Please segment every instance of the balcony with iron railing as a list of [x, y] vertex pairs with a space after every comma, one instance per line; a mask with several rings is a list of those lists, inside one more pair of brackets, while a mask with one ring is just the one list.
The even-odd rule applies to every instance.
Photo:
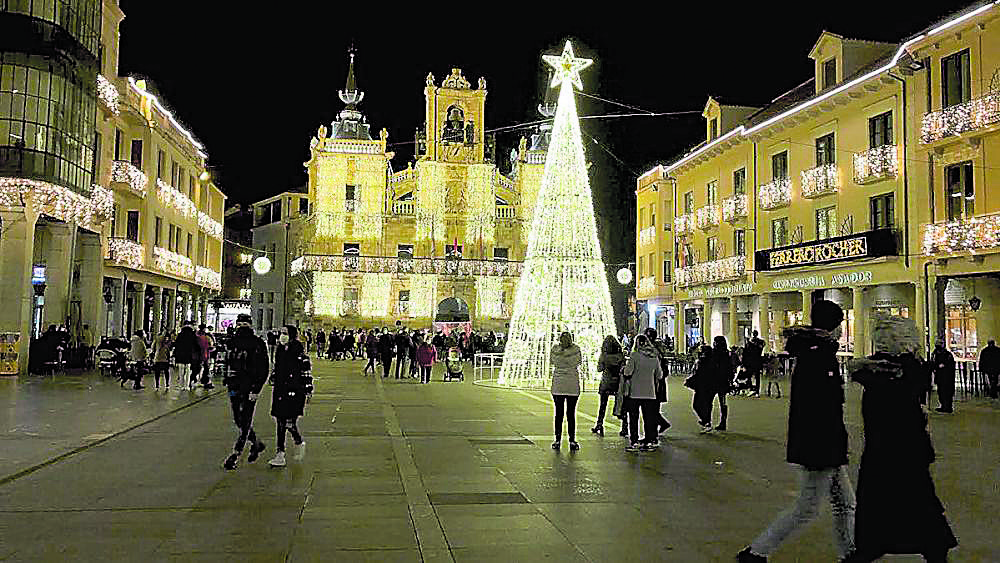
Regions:
[[722, 212], [723, 220], [730, 223], [748, 216], [748, 199], [746, 193], [734, 195], [723, 200], [722, 205]]
[[363, 256], [323, 255], [307, 254], [292, 261], [290, 265], [290, 275], [313, 271], [406, 274], [430, 274], [460, 276], [485, 276], [520, 277], [522, 269], [522, 262], [503, 260], [489, 260], [442, 258], [410, 258]]
[[694, 213], [680, 214], [674, 220], [674, 231], [676, 235], [681, 235], [691, 233], [694, 227]]
[[199, 228], [203, 230], [208, 236], [215, 238], [221, 241], [223, 239], [224, 229], [222, 224], [214, 219], [209, 215], [201, 211], [198, 211], [198, 220]]
[[791, 181], [787, 178], [778, 178], [769, 183], [759, 186], [758, 195], [758, 202], [761, 209], [768, 210], [773, 210], [789, 205], [791, 198]]
[[195, 274], [195, 269], [191, 259], [162, 247], [154, 247], [153, 251], [154, 267], [159, 270], [169, 274], [187, 278], [193, 278]]
[[511, 205], [496, 205], [496, 217], [500, 219], [514, 219], [516, 216], [516, 208]]
[[174, 210], [187, 217], [196, 217], [198, 212], [197, 208], [193, 201], [185, 194], [165, 182], [161, 179], [156, 179], [158, 197], [163, 205]]
[[114, 265], [127, 267], [134, 269], [141, 269], [145, 266], [146, 248], [140, 243], [127, 238], [115, 237], [108, 238], [108, 245], [105, 259], [111, 261]]
[[690, 266], [676, 269], [674, 279], [677, 287], [684, 287], [735, 280], [743, 277], [746, 273], [746, 256], [738, 255], [730, 257], [704, 262]]
[[802, 190], [802, 197], [810, 199], [833, 194], [837, 192], [840, 186], [839, 174], [836, 164], [825, 164], [801, 172]]
[[719, 205], [715, 204], [711, 204], [699, 208], [696, 212], [696, 223], [699, 228], [705, 230], [718, 226], [721, 220], [722, 213]]
[[944, 221], [923, 225], [922, 247], [926, 255], [944, 254], [1000, 252], [1000, 213], [976, 216], [960, 220]]
[[411, 201], [394, 201], [392, 204], [392, 213], [395, 215], [415, 215], [415, 202]]
[[638, 236], [639, 246], [647, 246], [653, 244], [655, 241], [655, 226], [650, 225], [644, 228], [639, 231]]
[[993, 129], [1000, 121], [1000, 92], [992, 92], [984, 96], [934, 112], [930, 112], [924, 115], [921, 126], [921, 143], [927, 144], [951, 137], [958, 137], [968, 133], [985, 132]]
[[124, 189], [128, 192], [141, 198], [145, 198], [148, 181], [146, 174], [132, 163], [128, 161], [117, 160], [112, 163], [111, 178], [111, 184], [112, 188]]
[[195, 282], [204, 287], [215, 290], [221, 290], [221, 274], [210, 269], [198, 265], [195, 269]]
[[650, 297], [655, 293], [656, 287], [656, 280], [655, 276], [646, 276], [638, 280], [636, 292], [638, 297]]
[[112, 82], [102, 75], [97, 74], [97, 96], [102, 108], [111, 115], [119, 115], [120, 94], [117, 88]]
[[853, 158], [854, 170], [854, 184], [865, 185], [897, 177], [899, 169], [899, 153], [897, 145], [883, 145], [864, 152], [855, 154]]

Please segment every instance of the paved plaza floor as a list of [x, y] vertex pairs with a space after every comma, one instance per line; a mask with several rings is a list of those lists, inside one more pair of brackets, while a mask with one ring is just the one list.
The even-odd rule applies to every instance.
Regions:
[[[220, 467], [235, 437], [227, 396], [219, 390], [169, 391], [119, 389], [118, 383], [89, 374], [0, 381], [0, 559], [14, 561], [678, 561], [728, 561], [796, 497], [796, 469], [783, 461], [788, 398], [731, 398], [729, 432], [701, 436], [690, 408], [691, 393], [672, 377], [665, 412], [673, 424], [659, 452], [626, 453], [614, 420], [603, 438], [589, 432], [597, 412], [597, 395], [585, 394], [578, 408], [579, 451], [552, 451], [552, 405], [547, 393], [496, 389], [465, 382], [442, 383], [438, 367], [431, 384], [360, 376], [362, 361], [316, 362], [316, 390], [299, 425], [308, 446], [305, 459], [278, 470], [268, 466], [275, 444], [268, 389], [258, 406], [254, 425], [269, 447], [254, 465], [242, 460], [236, 472]], [[984, 400], [958, 402], [954, 416], [931, 414], [931, 430], [938, 457], [931, 470], [960, 546], [951, 553], [953, 561], [1000, 561], [997, 521], [1000, 507], [1000, 408]], [[772, 561], [834, 561], [830, 511], [824, 508], [816, 522], [773, 555]], [[851, 438], [851, 475], [855, 483], [862, 444], [859, 388], [851, 385], [845, 413]], [[913, 557], [891, 557], [891, 561], [918, 561]]]

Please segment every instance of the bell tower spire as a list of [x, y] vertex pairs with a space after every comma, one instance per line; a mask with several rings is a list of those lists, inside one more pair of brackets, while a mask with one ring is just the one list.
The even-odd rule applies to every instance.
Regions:
[[364, 115], [357, 108], [366, 94], [358, 88], [355, 77], [354, 64], [356, 50], [353, 45], [348, 49], [349, 65], [345, 88], [338, 91], [338, 98], [345, 104], [345, 108], [338, 114], [338, 118], [332, 123], [333, 137], [337, 138], [370, 140], [369, 126], [365, 121]]
[[356, 50], [353, 45], [348, 49], [349, 59], [349, 67], [345, 89], [338, 92], [339, 99], [346, 105], [346, 109], [352, 110], [356, 109], [356, 106], [364, 99], [364, 92], [357, 88], [354, 70], [354, 61]]

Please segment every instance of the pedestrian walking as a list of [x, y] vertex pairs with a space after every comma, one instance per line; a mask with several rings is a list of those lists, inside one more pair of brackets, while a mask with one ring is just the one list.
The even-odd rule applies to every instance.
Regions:
[[726, 397], [732, 386], [734, 371], [732, 356], [729, 351], [725, 337], [720, 335], [713, 338], [713, 347], [711, 351], [711, 394], [706, 397], [707, 405], [704, 411], [710, 426], [712, 418], [712, 409], [715, 397], [718, 397], [720, 408], [720, 423], [715, 427], [716, 431], [727, 431], [728, 409]]
[[296, 420], [303, 415], [307, 391], [303, 375], [308, 369], [308, 362], [303, 345], [298, 339], [298, 331], [295, 326], [287, 325], [280, 330], [272, 379], [273, 387], [272, 394], [271, 415], [276, 419], [276, 454], [269, 464], [273, 467], [282, 467], [286, 466], [285, 447], [286, 431], [292, 435], [296, 448], [293, 458], [297, 460], [303, 459], [305, 452], [305, 443], [298, 430]]
[[200, 346], [192, 324], [186, 321], [174, 342], [173, 352], [177, 368], [177, 388], [182, 390], [186, 385], [189, 389], [193, 389], [195, 381], [193, 375], [192, 366], [198, 359], [200, 355]]
[[215, 346], [214, 339], [206, 330], [206, 325], [201, 324], [196, 334], [199, 346], [199, 356], [196, 363], [192, 369], [192, 379], [197, 380], [200, 374], [201, 383], [207, 389], [212, 389], [213, 387], [210, 376], [210, 365], [211, 353]]
[[321, 327], [316, 334], [316, 342], [317, 346], [316, 351], [317, 358], [322, 358], [326, 351], [326, 335], [323, 329]]
[[[635, 339], [633, 350], [624, 368], [622, 384], [626, 386], [625, 395], [628, 399], [629, 445], [624, 449], [628, 452], [651, 451], [658, 447], [658, 428], [660, 420], [656, 395], [657, 381], [664, 378], [656, 349], [645, 334], [638, 334]], [[644, 429], [642, 441], [638, 435], [638, 422], [641, 410]]]
[[956, 364], [954, 356], [946, 347], [943, 339], [939, 339], [931, 356], [931, 364], [933, 372], [934, 383], [937, 387], [939, 402], [939, 406], [935, 411], [943, 413], [953, 413], [953, 399], [955, 392], [955, 380]]
[[829, 494], [833, 515], [834, 534], [838, 560], [843, 558], [853, 550], [855, 503], [854, 494], [847, 472], [847, 432], [843, 421], [844, 385], [836, 355], [844, 313], [837, 304], [827, 300], [819, 300], [812, 304], [811, 326], [793, 326], [782, 332], [787, 339], [785, 350], [797, 359], [792, 375], [786, 461], [802, 466], [799, 495], [793, 506], [783, 513], [747, 547], [736, 556], [739, 562], [763, 562], [794, 532], [814, 519], [824, 494]]
[[655, 351], [661, 368], [662, 378], [656, 381], [656, 392], [657, 408], [656, 412], [657, 418], [657, 435], [661, 434], [667, 430], [671, 425], [669, 421], [662, 415], [662, 405], [667, 402], [667, 393], [666, 378], [669, 373], [669, 363], [668, 358], [669, 350], [661, 339], [659, 339], [655, 328], [649, 327], [644, 333]]
[[580, 378], [579, 369], [582, 362], [582, 354], [580, 348], [573, 343], [573, 338], [571, 332], [562, 332], [559, 342], [550, 350], [550, 364], [552, 368], [551, 391], [555, 407], [555, 419], [554, 428], [555, 440], [550, 447], [556, 450], [560, 450], [564, 413], [566, 419], [570, 448], [573, 452], [580, 449], [575, 433], [576, 426], [575, 413], [576, 406], [580, 393]]
[[410, 345], [408, 349], [409, 371], [410, 378], [416, 378], [420, 377], [417, 359], [417, 352], [420, 344], [423, 342], [423, 338], [419, 331], [413, 331], [409, 336]]
[[311, 350], [313, 341], [313, 334], [311, 329], [307, 329], [305, 332], [305, 354], [309, 354]]
[[420, 343], [416, 350], [416, 359], [420, 369], [421, 383], [425, 384], [430, 382], [431, 374], [436, 358], [436, 349], [432, 344], [430, 336], [429, 335], [421, 339]]
[[378, 337], [374, 329], [369, 331], [365, 337], [365, 351], [368, 361], [363, 370], [363, 375], [367, 375], [369, 368], [371, 369], [373, 375], [377, 375], [377, 362], [379, 353], [378, 350]]
[[694, 390], [692, 405], [701, 428], [701, 433], [711, 433], [713, 429], [712, 422], [712, 408], [717, 389], [717, 385], [711, 348], [703, 345], [698, 352], [698, 357], [695, 362], [692, 375], [685, 382], [685, 386]]
[[223, 382], [227, 387], [235, 424], [239, 432], [232, 454], [224, 461], [224, 469], [234, 470], [247, 440], [251, 443], [247, 461], [251, 463], [257, 460], [260, 454], [266, 449], [266, 445], [258, 439], [253, 429], [253, 419], [256, 402], [268, 376], [270, 366], [267, 347], [263, 339], [253, 334], [251, 316], [244, 313], [237, 316], [237, 330], [231, 341], [231, 350], [228, 356], [229, 374]]
[[994, 340], [989, 340], [987, 346], [981, 351], [979, 359], [979, 370], [987, 376], [987, 395], [991, 398], [998, 399], [998, 375], [1000, 375], [1000, 348], [997, 347]]
[[395, 337], [395, 355], [396, 359], [395, 378], [400, 379], [407, 375], [406, 368], [407, 359], [409, 355], [409, 350], [413, 343], [403, 327], [400, 327]]
[[344, 337], [343, 343], [345, 358], [346, 360], [346, 355], [349, 354], [351, 358], [351, 360], [355, 360], [357, 356], [355, 352], [356, 348], [356, 340], [354, 334], [352, 330], [348, 330]]
[[874, 354], [868, 358], [851, 362], [851, 379], [863, 385], [862, 408], [865, 441], [859, 471], [854, 541], [855, 551], [847, 560], [851, 562], [871, 562], [890, 554], [922, 554], [926, 561], [946, 562], [948, 550], [957, 546], [957, 541], [944, 515], [944, 507], [936, 494], [929, 467], [936, 456], [927, 429], [927, 420], [918, 397], [924, 388], [924, 368], [916, 354], [919, 347], [917, 328], [913, 320], [882, 315], [875, 319], [871, 337]]
[[145, 343], [142, 330], [137, 330], [130, 339], [130, 358], [134, 365], [134, 380], [133, 389], [138, 390], [145, 388], [141, 384], [142, 377], [145, 370], [145, 365], [148, 358], [148, 350]]
[[759, 338], [758, 331], [754, 330], [751, 338], [747, 341], [742, 354], [742, 365], [748, 377], [752, 378], [754, 386], [754, 397], [759, 397], [761, 388], [761, 376], [763, 368], [763, 355], [765, 344], [763, 340]]
[[158, 390], [160, 386], [160, 376], [163, 376], [164, 389], [169, 388], [170, 370], [170, 352], [173, 345], [173, 339], [170, 330], [165, 330], [154, 340], [153, 355], [153, 368], [155, 387]]
[[390, 373], [393, 357], [395, 353], [395, 341], [393, 335], [389, 333], [387, 327], [382, 327], [382, 333], [379, 338], [378, 343], [379, 356], [383, 369], [383, 378], [388, 378]]
[[597, 365], [597, 369], [602, 375], [598, 390], [600, 399], [598, 415], [595, 426], [590, 431], [603, 437], [604, 433], [603, 424], [605, 417], [609, 397], [617, 394], [620, 382], [622, 368], [624, 364], [624, 356], [622, 348], [617, 339], [614, 335], [607, 335], [603, 343]]

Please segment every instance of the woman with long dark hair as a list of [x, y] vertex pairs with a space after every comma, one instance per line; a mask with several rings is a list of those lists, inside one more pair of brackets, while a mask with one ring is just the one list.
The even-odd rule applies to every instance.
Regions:
[[275, 417], [277, 429], [277, 454], [269, 463], [274, 467], [282, 467], [286, 465], [285, 452], [285, 432], [290, 432], [297, 447], [294, 459], [301, 460], [305, 452], [305, 444], [298, 430], [296, 422], [297, 418], [303, 414], [305, 401], [306, 389], [302, 378], [305, 362], [305, 351], [303, 345], [297, 339], [298, 331], [295, 326], [287, 325], [281, 328], [275, 354], [275, 361], [272, 379], [273, 383], [271, 415]]
[[591, 431], [602, 436], [604, 435], [603, 425], [609, 397], [616, 394], [620, 385], [621, 370], [624, 364], [624, 356], [622, 348], [615, 335], [608, 335], [603, 342], [600, 356], [597, 365], [597, 370], [602, 373], [599, 389], [600, 403], [598, 416], [595, 427]]
[[575, 409], [580, 393], [580, 378], [579, 369], [582, 363], [582, 354], [580, 348], [574, 344], [572, 334], [564, 331], [560, 336], [559, 343], [552, 348], [550, 354], [550, 363], [552, 370], [551, 392], [555, 406], [555, 421], [554, 428], [555, 439], [551, 447], [556, 450], [560, 449], [563, 417], [565, 411], [570, 449], [579, 451], [580, 447], [575, 438]]
[[726, 395], [730, 391], [735, 370], [731, 354], [725, 337], [720, 335], [714, 338], [712, 352], [712, 363], [713, 373], [711, 393], [707, 398], [708, 403], [707, 410], [709, 425], [711, 421], [711, 412], [715, 397], [718, 396], [721, 416], [719, 425], [715, 426], [716, 431], [727, 431], [728, 406], [726, 400]]

